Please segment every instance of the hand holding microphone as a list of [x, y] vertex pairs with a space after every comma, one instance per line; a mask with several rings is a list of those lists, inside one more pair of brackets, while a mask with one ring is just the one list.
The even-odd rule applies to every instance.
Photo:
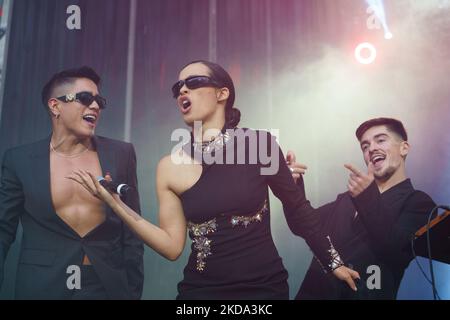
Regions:
[[120, 184], [112, 181], [111, 176], [107, 171], [105, 177], [100, 177], [96, 178], [93, 174], [87, 171], [83, 170], [74, 170], [69, 176], [65, 177], [78, 183], [82, 186], [94, 196], [110, 204], [114, 201], [112, 194], [117, 194], [120, 196], [125, 197], [134, 189], [126, 184]]
[[107, 178], [103, 177], [97, 177], [97, 180], [104, 188], [113, 193], [115, 193], [123, 197], [127, 196], [127, 194], [129, 194], [132, 189], [131, 187], [126, 184], [122, 184], [112, 181], [108, 172], [106, 175]]

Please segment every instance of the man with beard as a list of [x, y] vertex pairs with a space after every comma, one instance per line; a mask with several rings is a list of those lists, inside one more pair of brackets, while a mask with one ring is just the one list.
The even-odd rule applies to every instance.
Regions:
[[[338, 195], [336, 200], [317, 209], [317, 213], [321, 216], [322, 227], [333, 239], [334, 244], [345, 264], [359, 273], [361, 278], [357, 285], [358, 291], [350, 290], [324, 273], [317, 260], [313, 259], [298, 294], [295, 299], [395, 299], [405, 270], [413, 258], [410, 245], [411, 238], [416, 231], [427, 222], [428, 215], [435, 205], [433, 201], [426, 193], [414, 189], [410, 179], [406, 176], [405, 161], [410, 148], [407, 138], [407, 134], [402, 123], [396, 119], [386, 118], [375, 118], [367, 121], [360, 125], [356, 133], [368, 169], [366, 174], [349, 164], [344, 165], [350, 172], [347, 188], [348, 192]], [[295, 163], [295, 156], [291, 153], [288, 158], [288, 162]], [[301, 172], [301, 165], [293, 163], [292, 167]], [[303, 181], [300, 177], [296, 183], [303, 189]]]

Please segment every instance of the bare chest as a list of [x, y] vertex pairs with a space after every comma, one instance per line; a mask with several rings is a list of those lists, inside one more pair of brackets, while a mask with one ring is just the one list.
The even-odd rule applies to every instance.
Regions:
[[91, 172], [96, 177], [102, 175], [102, 172], [97, 152], [90, 152], [78, 158], [66, 158], [53, 154], [50, 155], [50, 180], [51, 196], [54, 208], [58, 216], [63, 220], [79, 234], [84, 235], [104, 221], [105, 215], [103, 203], [82, 186], [76, 182], [67, 178], [72, 172], [81, 169]]

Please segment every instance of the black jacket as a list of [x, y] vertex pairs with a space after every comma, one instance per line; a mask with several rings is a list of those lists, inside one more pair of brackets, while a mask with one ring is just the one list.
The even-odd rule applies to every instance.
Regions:
[[[337, 279], [331, 274], [324, 274], [317, 261], [313, 260], [297, 295], [296, 299], [395, 299], [405, 270], [413, 258], [410, 243], [411, 237], [419, 228], [427, 223], [428, 215], [435, 205], [432, 199], [425, 193], [414, 189], [409, 178], [381, 194], [375, 182], [356, 198], [352, 198], [348, 192], [339, 195], [335, 201], [318, 208], [316, 213], [320, 216], [322, 226], [326, 234], [329, 234], [336, 248], [346, 265], [359, 272], [362, 280], [357, 283], [358, 291], [354, 293], [346, 283]], [[373, 277], [376, 273], [380, 275], [380, 289], [369, 286], [366, 283], [375, 284]], [[379, 268], [378, 272], [373, 268]]]
[[[139, 299], [142, 293], [143, 283], [143, 244], [108, 207], [105, 221], [82, 238], [56, 214], [51, 200], [50, 185], [50, 168], [49, 147], [50, 137], [38, 142], [10, 149], [5, 152], [1, 169], [0, 202], [0, 287], [3, 281], [4, 263], [10, 246], [15, 239], [18, 224], [20, 219], [23, 229], [23, 233], [14, 295], [18, 299], [70, 299], [73, 292], [68, 289], [66, 283], [69, 276], [66, 269], [72, 265], [81, 265], [84, 254], [88, 256], [110, 299]], [[125, 202], [136, 211], [140, 211], [139, 196], [137, 191], [136, 158], [132, 144], [101, 137], [93, 137], [98, 154], [102, 170], [109, 171], [116, 181], [126, 183], [136, 189]]]

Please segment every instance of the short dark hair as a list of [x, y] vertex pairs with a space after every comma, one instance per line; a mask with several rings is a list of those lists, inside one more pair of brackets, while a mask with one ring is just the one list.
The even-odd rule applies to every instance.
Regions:
[[368, 130], [373, 127], [382, 125], [386, 126], [388, 130], [395, 133], [399, 136], [405, 141], [409, 140], [408, 139], [407, 133], [401, 121], [391, 118], [386, 118], [380, 117], [382, 118], [376, 118], [366, 121], [360, 125], [356, 131], [356, 136], [360, 142], [361, 141], [363, 134]]
[[47, 109], [47, 104], [52, 95], [54, 90], [58, 87], [65, 84], [72, 84], [77, 79], [82, 78], [86, 78], [91, 80], [98, 86], [101, 80], [100, 76], [90, 67], [86, 66], [81, 66], [83, 67], [77, 68], [64, 70], [53, 75], [51, 79], [47, 82], [45, 86], [43, 87], [41, 95], [43, 104]]
[[231, 77], [227, 71], [223, 67], [216, 63], [204, 60], [195, 60], [185, 65], [182, 69], [192, 64], [200, 63], [206, 66], [210, 71], [210, 77], [217, 82], [220, 86], [228, 88], [229, 92], [229, 96], [226, 103], [225, 110], [225, 114], [227, 126], [231, 127], [235, 127], [239, 124], [241, 116], [239, 109], [233, 107], [235, 100], [235, 89], [233, 81]]

